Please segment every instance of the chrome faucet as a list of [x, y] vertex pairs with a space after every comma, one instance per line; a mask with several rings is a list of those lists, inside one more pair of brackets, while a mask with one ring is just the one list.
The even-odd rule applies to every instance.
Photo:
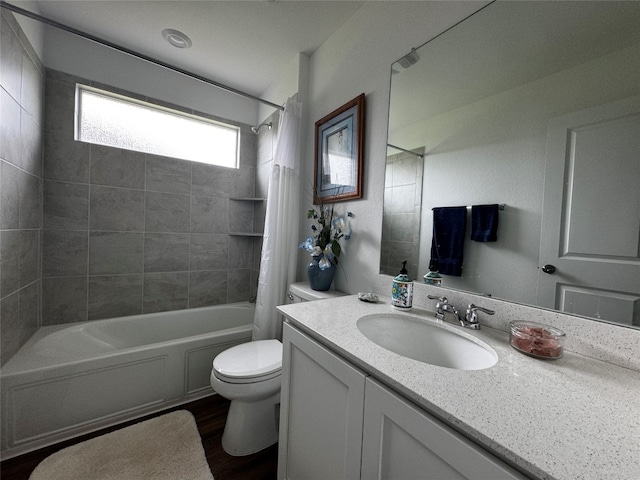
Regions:
[[436, 296], [428, 295], [428, 298], [434, 300], [439, 300], [436, 304], [436, 318], [445, 321], [449, 323], [458, 324], [461, 319], [459, 311], [454, 305], [448, 303], [448, 299], [445, 297], [440, 297]]
[[439, 300], [436, 304], [436, 317], [440, 319], [443, 314], [442, 306], [449, 303], [446, 297], [440, 297], [431, 295], [427, 295], [428, 298], [434, 300]]
[[470, 303], [464, 316], [462, 316], [458, 308], [448, 302], [447, 298], [443, 296], [443, 297], [428, 295], [428, 298], [434, 300], [439, 300], [436, 304], [436, 318], [453, 324], [460, 325], [466, 328], [480, 329], [480, 325], [478, 321], [477, 311], [481, 311], [493, 316], [495, 312], [491, 310], [471, 304]]

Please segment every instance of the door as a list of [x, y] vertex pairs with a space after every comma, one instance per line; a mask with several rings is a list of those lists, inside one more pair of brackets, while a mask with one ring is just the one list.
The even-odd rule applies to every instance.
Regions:
[[640, 325], [640, 95], [573, 113], [552, 119], [548, 124], [546, 162], [538, 290], [539, 305], [563, 311], [629, 325]]

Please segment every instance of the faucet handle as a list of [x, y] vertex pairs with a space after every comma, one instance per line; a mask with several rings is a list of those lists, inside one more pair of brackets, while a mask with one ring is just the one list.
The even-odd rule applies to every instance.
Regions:
[[437, 300], [440, 302], [438, 303], [446, 304], [448, 303], [448, 299], [444, 296], [440, 297], [436, 295], [427, 295], [428, 299]]
[[443, 306], [448, 304], [448, 299], [444, 296], [440, 297], [432, 295], [427, 295], [428, 298], [434, 300], [439, 300], [436, 304], [436, 312], [440, 314], [444, 313], [443, 312]]
[[474, 304], [469, 304], [466, 313], [466, 318], [467, 322], [472, 323], [478, 323], [477, 311], [481, 311], [489, 315], [495, 314], [495, 311], [483, 307], [477, 306]]
[[438, 300], [446, 303], [447, 302], [447, 298], [443, 296], [444, 297], [440, 297], [436, 295], [427, 295], [428, 298], [434, 300]]

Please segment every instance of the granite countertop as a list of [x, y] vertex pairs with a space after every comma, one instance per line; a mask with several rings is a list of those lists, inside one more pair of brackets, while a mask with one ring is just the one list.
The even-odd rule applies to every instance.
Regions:
[[[521, 354], [509, 345], [508, 333], [485, 327], [475, 330], [443, 324], [448, 328], [473, 336], [490, 346], [499, 355], [497, 364], [485, 370], [464, 371], [430, 365], [395, 354], [371, 342], [356, 327], [356, 320], [365, 315], [380, 313], [399, 313], [390, 307], [388, 298], [381, 298], [377, 304], [361, 302], [354, 295], [322, 301], [322, 308], [315, 302], [300, 303], [278, 307], [291, 323], [385, 384], [455, 428], [477, 443], [509, 461], [534, 478], [564, 480], [640, 479], [640, 372], [620, 367], [564, 350], [564, 358], [556, 360], [540, 360]], [[412, 311], [404, 314], [439, 323], [432, 312], [414, 307]]]

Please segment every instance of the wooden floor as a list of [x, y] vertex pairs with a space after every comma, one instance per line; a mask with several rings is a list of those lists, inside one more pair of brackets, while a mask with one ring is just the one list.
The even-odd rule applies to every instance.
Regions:
[[174, 411], [183, 409], [191, 412], [195, 418], [209, 465], [215, 480], [272, 480], [276, 478], [277, 464], [277, 444], [253, 455], [242, 457], [233, 457], [224, 452], [221, 445], [221, 439], [229, 405], [229, 401], [218, 395], [214, 395], [140, 419], [64, 442], [7, 460], [0, 463], [0, 479], [5, 480], [28, 480], [31, 473], [41, 461], [56, 451], [69, 446], [140, 421]]

